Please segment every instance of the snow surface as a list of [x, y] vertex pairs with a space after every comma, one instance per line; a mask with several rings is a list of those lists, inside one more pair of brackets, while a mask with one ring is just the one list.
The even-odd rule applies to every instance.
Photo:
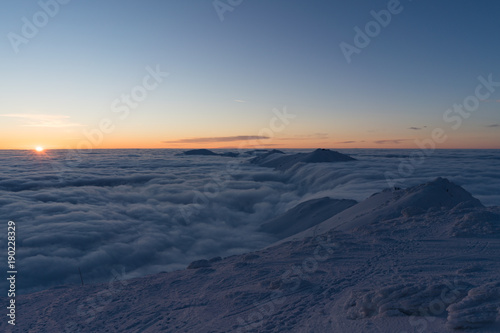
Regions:
[[284, 213], [261, 225], [259, 231], [261, 231], [269, 233], [280, 239], [288, 237], [308, 229], [349, 208], [356, 204], [357, 202], [353, 200], [341, 200], [326, 197], [322, 198], [309, 200], [300, 204]]
[[383, 191], [300, 234], [259, 251], [225, 258], [211, 258], [191, 264], [188, 269], [128, 280], [120, 279], [126, 273], [110, 267], [116, 277], [107, 283], [81, 286], [63, 286], [17, 297], [18, 321], [14, 328], [1, 320], [0, 331], [17, 332], [402, 332], [498, 332], [500, 328], [500, 283], [498, 279], [500, 267], [500, 207], [485, 207], [461, 188], [441, 177], [431, 182], [404, 190]]

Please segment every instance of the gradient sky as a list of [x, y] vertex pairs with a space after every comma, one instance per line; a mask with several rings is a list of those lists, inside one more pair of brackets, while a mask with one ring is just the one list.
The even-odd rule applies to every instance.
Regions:
[[[362, 28], [374, 19], [369, 12], [387, 10], [389, 1], [338, 1], [244, 0], [234, 7], [225, 0], [217, 2], [230, 6], [221, 19], [212, 1], [150, 0], [71, 1], [60, 6], [53, 17], [45, 16], [38, 1], [11, 0], [3, 3], [0, 19], [1, 78], [0, 149], [31, 149], [39, 145], [52, 149], [79, 148], [220, 148], [241, 146], [308, 148], [416, 148], [415, 140], [430, 140], [434, 128], [442, 128], [447, 137], [437, 148], [500, 148], [500, 84], [493, 88], [488, 99], [482, 100], [469, 117], [461, 117], [462, 122], [442, 120], [446, 110], [474, 95], [481, 76], [500, 82], [499, 58], [500, 1], [400, 1], [398, 14], [392, 14], [391, 21], [347, 62], [339, 45], [343, 42], [354, 45], [355, 26]], [[122, 96], [141, 86], [149, 68], [158, 68], [170, 74], [123, 118]], [[274, 119], [276, 110], [284, 111], [296, 116], [283, 126]], [[41, 26], [36, 34], [25, 28], [32, 35], [23, 35], [23, 26], [35, 21]], [[99, 129], [105, 121], [106, 134]], [[247, 136], [268, 138], [246, 140]], [[53, 3], [57, 0], [42, 0], [41, 3]], [[22, 44], [14, 34], [25, 39]], [[16, 52], [12, 42], [18, 41]]]

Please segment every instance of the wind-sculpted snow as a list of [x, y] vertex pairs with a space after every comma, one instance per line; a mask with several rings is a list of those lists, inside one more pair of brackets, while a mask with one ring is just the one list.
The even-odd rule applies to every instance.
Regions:
[[[397, 170], [399, 159], [385, 155], [410, 155], [409, 151], [358, 150], [340, 151], [357, 159], [351, 163], [306, 163], [282, 172], [248, 163], [252, 156], [267, 153], [260, 150], [234, 158], [223, 158], [219, 156], [176, 156], [178, 150], [97, 150], [90, 154], [79, 155], [66, 151], [48, 151], [44, 154], [22, 151], [0, 151], [0, 218], [4, 221], [15, 220], [18, 227], [17, 242], [19, 272], [24, 276], [17, 283], [21, 293], [64, 284], [80, 284], [79, 267], [86, 283], [101, 282], [112, 278], [111, 267], [119, 266], [125, 269], [127, 278], [180, 269], [199, 259], [233, 255], [256, 250], [269, 245], [276, 237], [257, 231], [260, 226], [304, 202], [325, 197], [362, 201], [388, 186], [384, 174], [387, 170]], [[461, 185], [487, 206], [500, 204], [500, 173], [496, 151], [442, 151], [434, 154], [407, 179], [408, 186], [421, 184], [443, 175]], [[477, 222], [479, 217], [465, 213], [449, 233], [459, 236], [467, 230], [474, 233], [495, 235], [495, 218], [491, 219], [491, 228], [486, 230]], [[0, 247], [7, 248], [5, 236], [0, 238]], [[289, 155], [310, 151], [284, 150]], [[0, 288], [6, 288], [6, 281], [0, 281]], [[5, 252], [0, 255], [0, 260], [6, 260]], [[228, 151], [214, 150], [220, 154]]]
[[449, 306], [448, 311], [448, 319], [447, 326], [456, 329], [482, 328], [494, 323], [499, 319], [500, 313], [500, 282], [492, 282], [469, 290], [466, 296], [460, 300], [460, 301]]

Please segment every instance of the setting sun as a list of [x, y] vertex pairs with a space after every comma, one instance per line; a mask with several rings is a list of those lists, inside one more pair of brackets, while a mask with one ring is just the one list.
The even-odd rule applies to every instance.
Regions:
[[40, 146], [39, 146], [34, 149], [38, 152], [43, 152], [44, 150], [44, 148]]

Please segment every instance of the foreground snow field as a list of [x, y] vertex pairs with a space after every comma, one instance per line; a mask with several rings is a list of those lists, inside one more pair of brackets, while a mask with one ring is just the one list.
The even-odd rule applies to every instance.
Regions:
[[[122, 281], [120, 268], [113, 268], [115, 279], [108, 283], [82, 286], [64, 286], [17, 297], [17, 326], [1, 322], [0, 331], [13, 332], [309, 332], [498, 332], [500, 328], [500, 208], [484, 206], [463, 189], [445, 179], [439, 178], [431, 182], [408, 189], [385, 190], [329, 218], [313, 227], [256, 252], [225, 258], [209, 258], [192, 264], [189, 269]], [[301, 224], [298, 219], [290, 224]]]

